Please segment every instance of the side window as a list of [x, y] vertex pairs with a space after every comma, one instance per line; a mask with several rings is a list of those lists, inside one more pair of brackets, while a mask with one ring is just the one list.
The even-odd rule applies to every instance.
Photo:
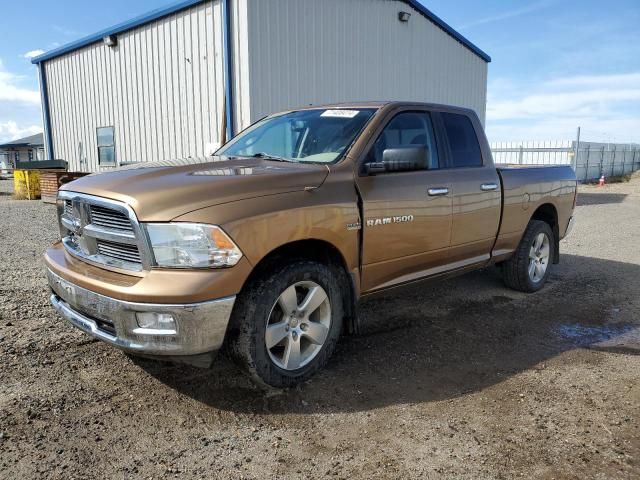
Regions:
[[375, 142], [366, 162], [382, 162], [383, 154], [384, 150], [402, 147], [425, 147], [427, 152], [428, 164], [428, 169], [435, 169], [439, 168], [438, 154], [435, 139], [434, 131], [430, 115], [425, 112], [405, 112], [397, 115], [388, 124]]
[[97, 129], [98, 160], [100, 166], [116, 166], [114, 134], [114, 127], [101, 127]]
[[479, 143], [472, 123], [468, 117], [460, 114], [442, 113], [441, 115], [447, 135], [449, 149], [451, 156], [452, 168], [483, 166], [482, 157]]

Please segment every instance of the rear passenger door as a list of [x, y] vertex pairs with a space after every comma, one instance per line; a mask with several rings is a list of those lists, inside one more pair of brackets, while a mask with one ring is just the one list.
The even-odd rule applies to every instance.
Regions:
[[501, 189], [499, 176], [491, 160], [483, 157], [478, 135], [483, 133], [476, 130], [482, 127], [474, 120], [463, 113], [439, 112], [438, 121], [446, 152], [446, 166], [450, 173], [452, 188], [452, 219], [450, 252], [449, 256], [451, 264], [457, 268], [488, 260], [498, 232], [501, 212]]

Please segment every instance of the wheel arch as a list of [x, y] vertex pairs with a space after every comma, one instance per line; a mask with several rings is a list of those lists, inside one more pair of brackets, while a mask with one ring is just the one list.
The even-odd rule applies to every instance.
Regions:
[[559, 254], [559, 233], [558, 212], [556, 207], [553, 203], [547, 202], [537, 207], [529, 220], [536, 220], [545, 222], [550, 226], [554, 235], [554, 254], [553, 263], [558, 264], [560, 259]]
[[326, 240], [314, 239], [304, 239], [286, 243], [275, 248], [263, 257], [253, 268], [242, 289], [250, 288], [253, 282], [275, 268], [275, 264], [283, 261], [311, 260], [330, 265], [335, 269], [340, 285], [340, 290], [347, 293], [343, 298], [343, 306], [345, 314], [344, 327], [347, 333], [358, 333], [357, 310], [357, 301], [358, 295], [356, 281], [350, 273], [346, 259], [338, 248]]

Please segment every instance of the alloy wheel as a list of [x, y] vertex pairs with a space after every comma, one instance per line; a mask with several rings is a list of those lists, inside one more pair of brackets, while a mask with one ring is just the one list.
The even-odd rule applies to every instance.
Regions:
[[549, 263], [550, 253], [550, 240], [546, 233], [539, 233], [534, 239], [530, 249], [528, 271], [529, 277], [533, 283], [538, 283], [543, 280]]
[[296, 370], [303, 367], [313, 360], [321, 350], [328, 336], [331, 325], [331, 305], [327, 294], [321, 286], [312, 281], [302, 281], [291, 285], [282, 292], [273, 306], [266, 324], [265, 342], [270, 358], [279, 368], [290, 371]]

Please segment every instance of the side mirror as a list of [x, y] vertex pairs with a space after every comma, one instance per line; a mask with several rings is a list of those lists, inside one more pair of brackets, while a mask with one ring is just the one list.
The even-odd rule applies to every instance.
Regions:
[[420, 146], [410, 146], [387, 149], [383, 151], [382, 159], [387, 171], [393, 172], [406, 171], [423, 170], [428, 168], [428, 149], [426, 145]]

